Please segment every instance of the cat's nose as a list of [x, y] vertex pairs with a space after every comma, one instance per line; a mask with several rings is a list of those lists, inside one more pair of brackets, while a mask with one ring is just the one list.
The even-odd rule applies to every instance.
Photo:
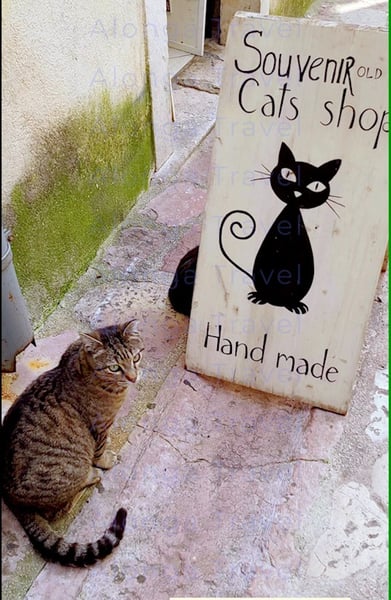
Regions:
[[303, 194], [299, 191], [297, 190], [296, 190], [294, 192], [295, 197], [298, 198]]
[[137, 374], [130, 373], [126, 373], [125, 376], [127, 380], [133, 383], [135, 383], [137, 379]]

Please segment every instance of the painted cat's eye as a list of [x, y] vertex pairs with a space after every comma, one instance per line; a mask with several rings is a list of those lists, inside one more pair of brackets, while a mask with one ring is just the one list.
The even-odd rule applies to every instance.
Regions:
[[140, 361], [141, 359], [141, 353], [137, 353], [137, 354], [133, 356], [133, 362], [136, 363]]
[[296, 182], [297, 180], [295, 173], [292, 170], [288, 168], [282, 168], [280, 174], [281, 172], [281, 177], [285, 180], [291, 182]]
[[120, 366], [118, 364], [114, 364], [107, 367], [108, 371], [112, 372], [113, 373], [120, 372], [122, 370]]
[[325, 190], [327, 188], [326, 187], [322, 182], [318, 181], [314, 181], [307, 185], [307, 189], [313, 192], [321, 192]]

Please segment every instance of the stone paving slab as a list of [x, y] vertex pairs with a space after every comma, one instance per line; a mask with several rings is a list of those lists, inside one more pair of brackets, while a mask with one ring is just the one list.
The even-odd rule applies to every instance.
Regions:
[[183, 236], [181, 241], [173, 248], [169, 255], [166, 256], [165, 261], [162, 266], [162, 270], [170, 273], [174, 273], [179, 262], [182, 257], [189, 251], [199, 245], [200, 241], [201, 233], [201, 224], [196, 224]]
[[176, 182], [171, 185], [165, 190], [152, 199], [150, 201], [144, 211], [148, 215], [153, 219], [156, 219], [159, 223], [170, 226], [177, 225], [185, 225], [192, 219], [200, 215], [205, 205], [206, 195], [206, 190], [198, 186], [191, 182]]
[[56, 366], [63, 352], [68, 345], [77, 339], [78, 335], [74, 330], [65, 331], [59, 336], [51, 336], [36, 340], [36, 347], [29, 345], [23, 353], [17, 357], [17, 369], [16, 373], [8, 373], [2, 375], [2, 414], [3, 416], [12, 403], [23, 390], [38, 376], [42, 373]]
[[387, 29], [388, 27], [388, 2], [382, 2], [379, 0], [320, 0], [311, 7], [309, 12], [309, 16], [316, 16], [317, 18], [340, 22], [349, 25]]

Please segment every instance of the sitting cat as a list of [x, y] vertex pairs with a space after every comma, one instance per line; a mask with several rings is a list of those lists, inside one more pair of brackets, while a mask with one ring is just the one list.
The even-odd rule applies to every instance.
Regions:
[[58, 366], [42, 374], [18, 397], [5, 416], [2, 428], [2, 487], [4, 500], [20, 521], [35, 548], [48, 560], [79, 567], [90, 565], [110, 554], [122, 538], [126, 523], [126, 509], [119, 509], [109, 529], [94, 543], [69, 543], [55, 533], [47, 521], [67, 511], [80, 491], [100, 481], [100, 476], [96, 467], [109, 470], [115, 463], [116, 455], [105, 447], [108, 431], [126, 396], [128, 385], [136, 381], [143, 348], [143, 343], [137, 331], [136, 322], [132, 320], [124, 325], [112, 326], [81, 334], [79, 339], [70, 345], [62, 356]]
[[180, 261], [177, 268], [168, 293], [169, 299], [174, 309], [178, 312], [190, 316], [195, 278], [199, 247], [197, 246], [188, 252]]

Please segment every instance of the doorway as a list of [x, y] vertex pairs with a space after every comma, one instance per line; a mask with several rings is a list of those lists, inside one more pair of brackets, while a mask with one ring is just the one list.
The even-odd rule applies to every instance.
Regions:
[[[182, 3], [185, 7], [191, 2], [197, 6], [197, 19], [194, 23], [189, 19], [187, 28], [182, 28], [185, 34], [193, 33], [193, 36], [200, 38], [202, 43], [198, 47], [198, 51], [203, 54], [205, 38], [210, 34], [210, 29], [216, 29], [220, 32], [220, 0], [148, 0], [144, 0], [148, 65], [148, 76], [151, 98], [151, 112], [155, 154], [155, 169], [160, 170], [170, 157], [175, 155], [174, 144], [178, 121], [175, 117], [175, 109], [172, 87], [177, 85], [175, 81], [177, 77], [170, 74], [169, 45], [176, 41], [180, 44], [178, 50], [186, 55], [172, 71], [183, 70], [187, 63], [196, 58], [194, 46], [191, 52], [183, 47], [187, 39], [179, 35], [179, 39], [175, 40], [171, 37], [170, 42], [167, 35], [168, 21], [173, 15], [175, 5]], [[182, 103], [177, 103], [179, 115], [183, 109]], [[219, 43], [219, 37], [214, 37], [210, 41]], [[213, 49], [210, 60], [214, 59], [215, 53]], [[205, 120], [201, 114], [201, 123]]]
[[166, 0], [167, 25], [169, 60], [169, 70], [171, 79], [188, 64], [194, 56], [203, 56], [204, 52], [204, 48], [205, 38], [210, 38], [218, 28], [220, 7], [220, 0]]

